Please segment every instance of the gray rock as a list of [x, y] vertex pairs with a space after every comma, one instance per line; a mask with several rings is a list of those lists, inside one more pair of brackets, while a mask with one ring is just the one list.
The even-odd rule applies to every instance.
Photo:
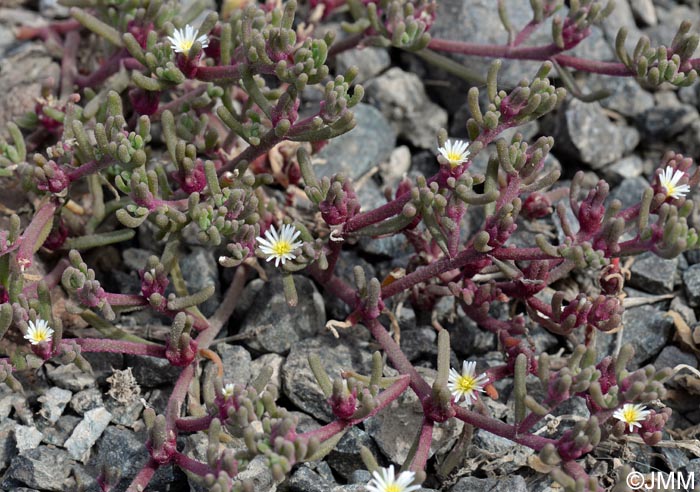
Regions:
[[331, 379], [339, 377], [341, 371], [352, 370], [368, 374], [371, 368], [371, 354], [368, 343], [358, 340], [351, 340], [342, 335], [340, 339], [335, 339], [331, 334], [325, 333], [314, 338], [300, 341], [294, 344], [282, 368], [283, 391], [294, 404], [317, 419], [327, 422], [332, 420], [333, 416], [325, 397], [314, 377], [308, 362], [309, 355], [316, 354], [320, 357], [322, 364]]
[[132, 368], [132, 373], [139, 385], [143, 388], [151, 388], [175, 381], [181, 372], [180, 368], [172, 366], [167, 359], [157, 357], [125, 355], [125, 361], [126, 365]]
[[79, 369], [75, 364], [71, 363], [72, 364], [60, 365], [52, 368], [50, 364], [46, 364], [47, 369], [46, 373], [49, 380], [59, 387], [74, 392], [80, 391], [89, 387], [94, 387], [96, 382], [94, 374], [88, 374]]
[[144, 269], [149, 258], [154, 253], [151, 251], [139, 248], [127, 248], [122, 253], [122, 258], [125, 267], [132, 271], [138, 271]]
[[14, 457], [0, 484], [3, 489], [8, 489], [18, 485], [24, 485], [38, 489], [59, 492], [67, 490], [67, 484], [73, 463], [69, 455], [65, 450], [44, 446], [40, 446], [34, 449], [29, 450]]
[[364, 85], [369, 97], [389, 120], [399, 136], [405, 138], [417, 147], [426, 149], [435, 147], [437, 131], [447, 126], [448, 116], [446, 111], [429, 100], [419, 76], [412, 73], [406, 72], [397, 67], [393, 67], [383, 74], [371, 80]]
[[654, 365], [658, 370], [667, 367], [672, 368], [680, 364], [684, 364], [694, 368], [698, 368], [698, 359], [694, 354], [681, 351], [678, 347], [671, 345], [664, 347], [657, 357]]
[[327, 492], [335, 483], [329, 482], [314, 471], [305, 463], [297, 469], [297, 470], [285, 483], [289, 492]]
[[53, 426], [42, 428], [43, 440], [46, 444], [63, 447], [65, 442], [72, 433], [77, 425], [81, 422], [81, 418], [71, 415], [62, 415]]
[[42, 407], [39, 411], [39, 414], [48, 422], [53, 424], [60, 418], [67, 404], [71, 400], [72, 394], [70, 391], [55, 387], [51, 387], [46, 393], [38, 398], [38, 401], [42, 403]]
[[663, 259], [650, 252], [646, 252], [635, 259], [632, 265], [631, 270], [632, 275], [627, 284], [654, 294], [665, 294], [673, 291], [674, 283], [674, 275], [678, 266], [678, 258]]
[[103, 407], [99, 407], [91, 410], [85, 413], [84, 418], [76, 427], [64, 445], [67, 450], [76, 461], [86, 462], [93, 444], [97, 441], [107, 427], [111, 419], [111, 414]]
[[281, 373], [285, 358], [277, 354], [272, 353], [270, 354], [265, 354], [251, 362], [250, 369], [253, 381], [258, 376], [263, 368], [268, 368], [272, 370], [272, 374], [270, 378], [269, 384], [276, 386], [279, 390], [282, 386], [282, 380]]
[[16, 52], [0, 57], [0, 85], [3, 89], [3, 103], [0, 107], [0, 137], [6, 136], [6, 126], [8, 122], [13, 120], [29, 111], [33, 111], [36, 104], [36, 98], [41, 97], [41, 86], [47, 79], [60, 80], [60, 70], [58, 64], [53, 62], [43, 43], [26, 43]]
[[70, 405], [71, 407], [77, 414], [82, 415], [91, 410], [103, 406], [102, 393], [100, 389], [96, 388], [89, 388], [75, 394], [71, 400]]
[[594, 169], [601, 169], [606, 165], [618, 160], [636, 147], [640, 139], [639, 132], [634, 128], [622, 125], [613, 124], [607, 117], [598, 103], [584, 103], [577, 99], [570, 99], [560, 117], [559, 145], [565, 144], [561, 148], [571, 153], [577, 158], [588, 164]]
[[366, 470], [362, 469], [356, 469], [352, 474], [349, 480], [349, 484], [367, 484], [371, 480], [372, 476], [370, 472]]
[[526, 483], [523, 477], [517, 475], [513, 475], [505, 478], [494, 478], [482, 479], [474, 477], [466, 477], [459, 480], [450, 490], [452, 492], [482, 492], [486, 491], [491, 492], [527, 492], [527, 488]]
[[277, 484], [276, 484], [269, 466], [267, 457], [262, 455], [258, 455], [240, 472], [237, 478], [241, 480], [247, 480], [252, 483], [254, 492], [276, 492], [277, 488]]
[[648, 181], [642, 177], [624, 179], [619, 186], [614, 189], [611, 194], [611, 199], [617, 199], [621, 201], [623, 209], [633, 206], [640, 203], [644, 189], [650, 186]]
[[[365, 252], [370, 254], [395, 258], [399, 258], [413, 253], [413, 249], [408, 241], [400, 234], [383, 237], [371, 237], [365, 236], [360, 238], [360, 249]], [[385, 196], [377, 184], [373, 181], [366, 181], [358, 191], [358, 198], [362, 206], [362, 211], [367, 211], [387, 203]]]
[[191, 294], [211, 285], [215, 286], [215, 293], [203, 303], [198, 305], [198, 307], [204, 316], [212, 316], [221, 302], [221, 291], [217, 264], [212, 252], [204, 248], [193, 248], [192, 252], [181, 259], [181, 268], [189, 293]]
[[[115, 485], [114, 490], [125, 490], [148, 459], [148, 452], [144, 446], [144, 440], [138, 437], [134, 432], [127, 429], [113, 426], [108, 426], [97, 443], [95, 456], [90, 460], [90, 465], [96, 469], [107, 467], [115, 469], [119, 474], [119, 482]], [[157, 491], [166, 490], [171, 486], [174, 479], [172, 467], [165, 466], [158, 469], [149, 484], [148, 490]]]
[[682, 277], [688, 300], [690, 306], [696, 307], [700, 306], [700, 263], [694, 264], [687, 268], [683, 273]]
[[433, 361], [437, 355], [437, 342], [436, 344], [437, 335], [435, 329], [430, 326], [423, 326], [413, 330], [405, 331], [401, 330], [401, 349], [408, 358], [412, 362], [422, 358], [426, 358]]
[[258, 333], [256, 337], [250, 340], [247, 344], [253, 349], [267, 352], [286, 353], [295, 342], [315, 335], [323, 331], [326, 320], [324, 303], [313, 282], [306, 277], [294, 276], [294, 280], [298, 296], [298, 305], [292, 308], [287, 304], [283, 290], [281, 275], [275, 275], [270, 282], [266, 283], [255, 298], [252, 306], [242, 324], [241, 333]]
[[68, 17], [70, 13], [68, 7], [59, 4], [57, 0], [39, 0], [39, 9], [41, 14], [49, 18], [64, 18]]
[[[430, 31], [433, 38], [437, 39], [505, 45], [508, 41], [508, 34], [499, 19], [498, 12], [492, 0], [475, 0], [468, 2], [460, 0], [441, 0], [437, 5], [436, 18]], [[499, 74], [499, 84], [505, 87], [515, 87], [522, 77], [534, 75], [541, 63], [537, 62], [524, 61], [504, 59]], [[525, 26], [532, 19], [532, 10], [524, 7], [521, 0], [506, 0], [504, 4], [513, 28], [517, 31]], [[492, 60], [482, 57], [471, 57], [450, 54], [449, 56], [457, 60], [477, 74], [484, 77]], [[551, 43], [551, 37], [547, 39], [551, 29], [551, 19], [532, 35], [526, 44], [533, 45]]]
[[369, 435], [363, 430], [357, 427], [352, 427], [346, 433], [327, 457], [328, 464], [340, 475], [352, 483], [359, 483], [352, 478], [357, 470], [362, 470], [364, 465], [359, 453], [362, 445], [366, 447], [376, 455], [378, 450], [376, 445]]
[[342, 173], [354, 179], [361, 177], [371, 169], [387, 159], [395, 145], [396, 135], [390, 124], [378, 109], [366, 104], [359, 104], [352, 109], [357, 123], [356, 127], [349, 132], [331, 140], [314, 158], [315, 171], [318, 176], [331, 176], [338, 173]]
[[244, 347], [222, 343], [216, 344], [216, 350], [220, 355], [224, 368], [224, 379], [225, 383], [236, 383], [242, 385], [247, 385], [251, 377], [251, 355]]
[[30, 426], [18, 425], [15, 429], [14, 433], [15, 437], [15, 444], [17, 449], [20, 453], [27, 450], [34, 449], [41, 443], [43, 436], [41, 432], [34, 426]]
[[[645, 305], [637, 307], [626, 309], [622, 318], [624, 329], [622, 344], [630, 344], [634, 347], [635, 355], [627, 368], [635, 369], [650, 361], [656, 356], [667, 343], [673, 329], [673, 320], [660, 310], [652, 305]], [[599, 358], [614, 351], [616, 335], [609, 336], [599, 332], [596, 344]]]
[[638, 177], [642, 175], [643, 168], [644, 164], [641, 158], [635, 155], [631, 155], [620, 159], [620, 160], [605, 167], [601, 171], [608, 182], [612, 185], [619, 184], [623, 179]]
[[639, 122], [644, 132], [650, 137], [667, 140], [670, 139], [681, 132], [700, 117], [696, 108], [687, 104], [678, 104], [674, 106], [669, 106], [664, 104], [649, 109], [639, 116]]
[[9, 465], [10, 461], [17, 453], [14, 441], [12, 435], [17, 424], [14, 420], [4, 418], [0, 420], [0, 470], [4, 470]]
[[652, 26], [658, 24], [658, 19], [655, 7], [652, 0], [629, 0], [630, 6], [635, 18], [640, 22], [648, 26]]
[[587, 87], [592, 91], [599, 90], [606, 90], [610, 92], [609, 96], [599, 101], [601, 106], [621, 114], [624, 116], [633, 118], [654, 107], [655, 103], [652, 94], [645, 90], [632, 78], [625, 78], [598, 76], [592, 75], [586, 82]]
[[394, 186], [399, 183], [408, 172], [411, 165], [411, 151], [406, 145], [401, 145], [394, 149], [391, 154], [388, 161], [380, 164], [380, 173], [384, 186]]
[[[385, 456], [395, 463], [403, 463], [407, 457], [416, 435], [421, 426], [423, 415], [422, 409], [417, 397], [412, 391], [405, 391], [401, 396], [376, 415], [365, 421], [365, 428], [370, 436], [374, 439]], [[429, 456], [450, 448], [454, 443], [463, 427], [463, 423], [456, 419], [450, 419], [444, 423], [436, 424], [433, 433]], [[416, 367], [418, 371], [430, 385], [434, 382], [436, 375], [436, 370], [420, 367]]]
[[387, 50], [383, 48], [366, 47], [364, 48], [356, 48], [344, 51], [338, 54], [335, 59], [337, 73], [344, 74], [349, 68], [355, 66], [358, 70], [358, 75], [354, 82], [362, 83], [378, 75], [390, 66], [391, 61]]

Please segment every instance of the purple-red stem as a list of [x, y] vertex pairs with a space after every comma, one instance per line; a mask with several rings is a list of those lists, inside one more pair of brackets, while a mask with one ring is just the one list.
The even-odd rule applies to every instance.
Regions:
[[430, 420], [424, 417], [421, 427], [416, 452], [410, 467], [411, 471], [419, 471], [425, 469], [430, 453], [430, 448], [432, 443], [433, 427], [433, 422]]
[[148, 461], [134, 478], [130, 484], [126, 492], [143, 492], [160, 465], [154, 459], [150, 458]]
[[184, 454], [178, 451], [173, 457], [174, 463], [185, 470], [197, 475], [203, 477], [210, 473], [215, 475], [215, 471], [207, 464], [191, 458]]
[[377, 398], [378, 403], [376, 407], [364, 417], [355, 419], [343, 420], [336, 420], [320, 428], [309, 431], [298, 435], [297, 437], [308, 442], [310, 439], [315, 438], [322, 442], [336, 435], [340, 432], [349, 427], [356, 425], [373, 416], [399, 397], [406, 389], [409, 385], [410, 381], [410, 377], [406, 376], [401, 378], [379, 394]]
[[92, 338], [77, 338], [75, 339], [63, 339], [62, 344], [70, 344], [74, 343], [80, 346], [83, 352], [100, 352], [119, 353], [137, 355], [142, 355], [165, 358], [165, 346], [135, 342], [115, 340], [102, 338], [98, 339]]

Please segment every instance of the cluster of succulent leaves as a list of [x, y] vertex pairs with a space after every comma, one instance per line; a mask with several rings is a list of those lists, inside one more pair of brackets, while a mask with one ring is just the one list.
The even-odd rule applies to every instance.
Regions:
[[[235, 477], [255, 456], [264, 455], [276, 479], [282, 479], [298, 462], [323, 458], [348, 429], [380, 411], [410, 387], [423, 403], [424, 422], [405, 466], [423, 478], [433, 424], [454, 418], [535, 449], [552, 477], [568, 491], [602, 489], [578, 462], [608, 436], [623, 436], [626, 428], [610, 416], [625, 403], [649, 404], [664, 397], [669, 370], [647, 367], [628, 373], [629, 347], [599, 361], [591, 342], [594, 332], [618, 330], [623, 310], [619, 294], [625, 281], [616, 258], [648, 251], [669, 259], [698, 244], [697, 233], [685, 222], [694, 205], [688, 199], [668, 197], [656, 176], [636, 205], [623, 209], [603, 180], [586, 191], [579, 173], [566, 188], [553, 188], [561, 173], [546, 162], [554, 140], [545, 136], [530, 145], [518, 133], [508, 142], [499, 135], [553, 111], [568, 94], [547, 76], [555, 66], [564, 85], [579, 93], [565, 67], [599, 70], [595, 62], [558, 56], [588, 36], [591, 27], [611, 12], [610, 5], [590, 0], [573, 1], [562, 18], [562, 0], [532, 0], [533, 16], [528, 32], [552, 16], [552, 45], [517, 50], [526, 36], [514, 32], [501, 2], [496, 3], [511, 40], [510, 56], [546, 60], [533, 78], [508, 91], [497, 89], [498, 61], [487, 74], [485, 99], [477, 88], [469, 90], [468, 158], [455, 164], [441, 160], [436, 176], [402, 180], [379, 208], [365, 211], [348, 176], [317, 177], [311, 156], [328, 140], [353, 129], [353, 108], [363, 97], [362, 87], [353, 83], [356, 69], [332, 77], [327, 64], [330, 55], [359, 44], [409, 49], [459, 75], [459, 68], [436, 51], [469, 52], [470, 46], [447, 46], [429, 37], [437, 3], [427, 0], [313, 0], [299, 7], [295, 1], [242, 2], [222, 19], [215, 12], [200, 16], [199, 36], [185, 51], [176, 52], [168, 38], [202, 13], [196, 3], [184, 12], [174, 0], [109, 2], [70, 0], [72, 21], [23, 33], [62, 42], [63, 58], [61, 88], [49, 87], [32, 113], [7, 126], [9, 141], [0, 143], [0, 178], [17, 180], [34, 199], [36, 210], [25, 227], [15, 215], [0, 235], [0, 336], [6, 357], [0, 360], [0, 379], [16, 390], [22, 387], [13, 372], [40, 366], [46, 359], [90, 369], [81, 353], [110, 351], [162, 357], [183, 369], [164, 415], [145, 410], [150, 459], [131, 484], [131, 491], [145, 486], [156, 467], [176, 464], [217, 492], [250, 488]], [[297, 303], [292, 273], [305, 273], [349, 305], [351, 316], [330, 327], [361, 323], [369, 329], [400, 376], [383, 378], [383, 357], [376, 352], [371, 376], [348, 373], [332, 381], [314, 357], [309, 361], [337, 420], [315, 432], [298, 434], [290, 413], [275, 404], [276, 392], [263, 373], [248, 388], [230, 385], [208, 367], [199, 381], [194, 376], [198, 361], [217, 358], [208, 348], [222, 327], [227, 307], [208, 320], [197, 307], [214, 293], [212, 287], [189, 293], [178, 262], [185, 242], [211, 247], [221, 266], [241, 272], [231, 289], [242, 288], [246, 269], [259, 269], [256, 239], [273, 225], [293, 224], [304, 245], [274, 273], [282, 276], [289, 305]], [[431, 310], [442, 297], [451, 297], [480, 327], [497, 335], [506, 363], [487, 371], [490, 381], [514, 378], [514, 422], [507, 424], [458, 404], [447, 389], [450, 343], [446, 330], [439, 331], [438, 377], [431, 386], [417, 373], [379, 319], [397, 295], [406, 296], [417, 309]], [[618, 36], [619, 65], [605, 69], [652, 83], [691, 84], [697, 76], [691, 56], [699, 41], [684, 23], [670, 47], [653, 47], [643, 38], [631, 55], [624, 49], [626, 32]], [[164, 247], [143, 266], [139, 295], [106, 292], [80, 252], [133, 239], [136, 229]], [[343, 246], [360, 238], [402, 234], [416, 251], [406, 268], [384, 279], [369, 278], [356, 266], [353, 286], [334, 271]], [[528, 340], [525, 313], [503, 320], [490, 308], [505, 300], [522, 305], [529, 318], [556, 335], [585, 335], [585, 340], [554, 370], [547, 354], [536, 354]], [[147, 308], [172, 319], [171, 335], [161, 344], [118, 330], [112, 323], [121, 312]], [[540, 437], [531, 428], [573, 396], [583, 397], [592, 415], [554, 439]], [[102, 333], [103, 338], [67, 338], [52, 304], [51, 289], [60, 284], [71, 297], [69, 308]], [[565, 238], [555, 244], [542, 235], [527, 249], [508, 246], [519, 220], [539, 220], [557, 213]], [[597, 273], [599, 289], [571, 298], [559, 291], [546, 303], [537, 294], [578, 268]], [[209, 437], [206, 461], [195, 461], [176, 449], [177, 433], [207, 430]], [[686, 183], [694, 187], [700, 178], [690, 159], [669, 152], [659, 167], [682, 171]], [[669, 411], [653, 411], [638, 432], [650, 446], [658, 442]], [[29, 346], [18, 341], [37, 320], [47, 320], [55, 333], [49, 342]], [[332, 15], [343, 15], [346, 38], [315, 37], [314, 30]], [[464, 220], [470, 207], [480, 207], [484, 220], [479, 232], [463, 237]], [[469, 160], [495, 143], [485, 174], [471, 173]], [[37, 252], [59, 258], [52, 271], [38, 276], [34, 263]], [[526, 394], [526, 375], [536, 375], [546, 391], [541, 402]], [[293, 208], [302, 189], [316, 217], [310, 221]], [[201, 387], [200, 401], [189, 400], [187, 417], [180, 414], [191, 381]], [[245, 438], [246, 451], [235, 453], [226, 447], [226, 434]], [[459, 464], [463, 448], [457, 445], [440, 469], [446, 473]], [[314, 105], [301, 98], [312, 85], [323, 94]], [[111, 469], [99, 478], [105, 490], [117, 479]], [[447, 134], [435, 135], [438, 148], [446, 146]], [[88, 58], [78, 56], [81, 45], [92, 47]], [[368, 467], [376, 467], [376, 461], [364, 451]]]

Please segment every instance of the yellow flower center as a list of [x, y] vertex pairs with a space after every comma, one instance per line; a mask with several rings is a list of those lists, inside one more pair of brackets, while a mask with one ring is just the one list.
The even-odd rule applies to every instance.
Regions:
[[462, 154], [452, 151], [448, 152], [447, 153], [447, 159], [453, 167], [457, 165], [461, 162], [462, 158]]
[[189, 52], [192, 47], [194, 43], [194, 40], [190, 39], [183, 39], [180, 43], [180, 49], [185, 53], [189, 53]]
[[394, 483], [395, 484], [390, 484], [386, 487], [385, 492], [402, 492], [401, 487], [398, 485]]
[[473, 391], [478, 387], [477, 383], [476, 378], [468, 375], [462, 375], [456, 380], [456, 385], [459, 391], [467, 393]]
[[665, 187], [667, 196], [670, 196], [674, 194], [675, 192], [676, 191], [674, 186], [670, 182], [666, 182], [664, 186]]
[[634, 408], [628, 408], [624, 410], [623, 411], [623, 417], [624, 419], [628, 424], [636, 422], [639, 418], [638, 411]]
[[48, 339], [47, 332], [44, 330], [37, 330], [33, 335], [33, 339], [38, 343], [46, 341]]
[[292, 252], [293, 250], [292, 244], [288, 241], [284, 240], [279, 240], [272, 245], [272, 249], [276, 255], [280, 256], [288, 254]]

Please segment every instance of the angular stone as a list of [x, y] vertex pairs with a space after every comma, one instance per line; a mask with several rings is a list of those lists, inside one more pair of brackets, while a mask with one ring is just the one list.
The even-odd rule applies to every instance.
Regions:
[[143, 388], [151, 388], [175, 381], [181, 372], [181, 368], [175, 367], [170, 364], [167, 359], [157, 357], [125, 355], [125, 361], [126, 365], [132, 368], [132, 372], [139, 385]]
[[41, 443], [43, 437], [41, 432], [35, 426], [28, 426], [18, 425], [14, 431], [16, 447], [19, 453], [27, 450], [34, 449]]
[[683, 273], [682, 277], [688, 300], [689, 305], [695, 307], [700, 306], [700, 263], [694, 264], [687, 268]]
[[386, 72], [365, 84], [365, 88], [370, 100], [374, 102], [380, 110], [388, 119], [399, 136], [404, 138], [411, 142], [414, 146], [427, 149], [436, 147], [436, 135], [439, 130], [447, 126], [448, 118], [447, 112], [439, 106], [430, 101], [419, 77], [412, 73], [406, 72], [397, 67], [393, 67]]
[[327, 422], [333, 419], [333, 415], [319, 386], [312, 372], [308, 362], [309, 355], [314, 354], [318, 355], [325, 370], [331, 378], [338, 378], [342, 370], [353, 370], [367, 374], [371, 368], [371, 354], [368, 343], [358, 340], [351, 340], [342, 335], [340, 339], [335, 339], [332, 335], [325, 333], [314, 338], [303, 340], [294, 344], [282, 368], [283, 390], [294, 404], [317, 419]]
[[584, 103], [577, 99], [570, 99], [561, 116], [561, 127], [566, 130], [558, 136], [565, 144], [564, 149], [595, 169], [599, 169], [612, 162], [616, 161], [636, 147], [640, 139], [639, 132], [634, 128], [622, 125], [613, 124], [604, 113], [598, 103]]
[[67, 490], [66, 483], [71, 472], [73, 461], [65, 450], [44, 446], [40, 446], [34, 449], [29, 450], [14, 457], [0, 484], [4, 490], [21, 484], [38, 489], [56, 492], [63, 492]]
[[246, 349], [240, 346], [233, 345], [222, 343], [216, 344], [216, 350], [220, 355], [224, 368], [224, 379], [225, 383], [234, 383], [242, 385], [247, 385], [251, 377], [251, 355]]
[[251, 482], [253, 486], [253, 492], [276, 492], [277, 488], [277, 484], [276, 484], [269, 466], [267, 457], [262, 455], [258, 455], [241, 471], [237, 477], [241, 480], [247, 480]]
[[[626, 309], [622, 317], [622, 322], [624, 329], [622, 344], [631, 344], [635, 351], [634, 357], [627, 368], [632, 370], [650, 362], [661, 350], [666, 345], [673, 330], [673, 320], [662, 311], [652, 305], [644, 305]], [[599, 333], [596, 343], [599, 358], [611, 353], [614, 349], [616, 335], [609, 336], [604, 333]]]
[[[423, 416], [417, 396], [411, 391], [406, 391], [381, 412], [365, 421], [365, 428], [384, 454], [394, 463], [403, 463], [407, 457], [416, 435], [421, 426]], [[450, 448], [463, 428], [463, 423], [455, 418], [442, 423], [435, 423], [429, 455], [431, 456], [437, 452]], [[418, 372], [432, 385], [437, 374], [435, 370], [421, 367], [417, 367]]]
[[294, 343], [322, 332], [326, 321], [324, 301], [312, 281], [305, 277], [299, 276], [293, 276], [298, 296], [298, 303], [295, 307], [291, 307], [287, 304], [283, 289], [281, 276], [275, 275], [259, 292], [241, 326], [241, 333], [257, 333], [256, 337], [251, 339], [248, 344], [252, 349], [267, 352], [286, 353]]
[[346, 433], [330, 453], [327, 458], [328, 463], [338, 474], [354, 483], [360, 483], [352, 481], [352, 477], [356, 471], [365, 468], [359, 453], [362, 446], [366, 447], [376, 455], [378, 450], [376, 445], [370, 436], [363, 430], [357, 427], [352, 427]]
[[362, 83], [378, 75], [391, 65], [391, 61], [387, 50], [383, 48], [363, 47], [344, 51], [336, 55], [335, 60], [337, 73], [344, 74], [350, 67], [354, 67], [358, 69], [358, 74], [355, 80], [356, 83]]
[[632, 265], [631, 270], [632, 275], [627, 284], [653, 294], [664, 294], [672, 292], [674, 287], [674, 275], [678, 266], [678, 258], [668, 259], [661, 258], [651, 252], [647, 252], [637, 257]]
[[89, 387], [95, 386], [95, 376], [79, 369], [75, 364], [71, 364], [61, 365], [54, 367], [47, 365], [47, 373], [48, 379], [59, 387], [74, 392], [80, 391]]
[[527, 487], [524, 478], [518, 475], [514, 475], [504, 478], [494, 478], [482, 479], [474, 477], [466, 477], [459, 480], [450, 490], [450, 492], [482, 492], [486, 491], [491, 492], [527, 492]]
[[206, 248], [196, 247], [191, 252], [182, 258], [181, 265], [183, 276], [190, 294], [197, 292], [206, 287], [214, 284], [215, 290], [214, 294], [203, 303], [199, 304], [198, 307], [204, 316], [212, 316], [220, 304], [221, 299], [220, 284], [218, 272], [218, 266], [212, 252]]
[[396, 135], [390, 124], [377, 108], [362, 103], [352, 108], [357, 124], [355, 128], [349, 132], [331, 140], [313, 159], [315, 173], [319, 176], [331, 176], [337, 173], [341, 173], [356, 180], [388, 158], [395, 145]]
[[63, 447], [65, 442], [72, 433], [77, 425], [81, 422], [81, 418], [71, 415], [62, 415], [53, 426], [42, 428], [43, 440], [46, 444]]
[[86, 412], [83, 420], [76, 427], [71, 435], [66, 441], [64, 445], [72, 457], [77, 461], [86, 462], [89, 457], [90, 451], [93, 445], [99, 438], [108, 425], [111, 419], [111, 415], [103, 406]]
[[56, 423], [61, 416], [66, 406], [71, 399], [72, 395], [70, 391], [55, 387], [51, 387], [46, 393], [38, 398], [38, 401], [42, 403], [42, 407], [38, 413], [49, 423]]
[[73, 410], [79, 415], [83, 415], [90, 410], [103, 406], [102, 393], [100, 389], [96, 388], [89, 388], [75, 394], [71, 400], [70, 405]]
[[263, 368], [268, 368], [272, 370], [272, 375], [271, 373], [269, 384], [276, 386], [280, 390], [282, 386], [282, 380], [281, 373], [285, 358], [277, 354], [272, 353], [270, 354], [265, 354], [258, 358], [252, 361], [250, 368], [253, 380], [258, 376]]

